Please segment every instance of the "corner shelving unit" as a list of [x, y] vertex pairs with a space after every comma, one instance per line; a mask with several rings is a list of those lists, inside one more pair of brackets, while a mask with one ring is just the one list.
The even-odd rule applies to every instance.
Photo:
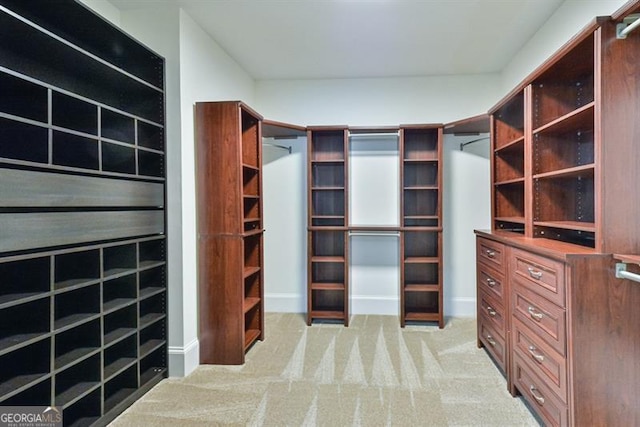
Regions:
[[0, 4], [0, 227], [3, 231], [0, 253], [0, 406], [57, 406], [63, 411], [64, 425], [106, 424], [167, 374], [166, 275], [164, 133], [164, 60], [74, 1], [36, 2], [2, 0]]
[[198, 221], [199, 253], [199, 320], [200, 362], [207, 364], [244, 364], [246, 350], [256, 341], [264, 338], [263, 251], [262, 179], [262, 117], [243, 103], [236, 101], [202, 102], [196, 104]]

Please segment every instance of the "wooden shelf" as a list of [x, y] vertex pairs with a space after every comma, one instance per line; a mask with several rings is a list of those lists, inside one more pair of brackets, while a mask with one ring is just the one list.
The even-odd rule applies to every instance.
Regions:
[[595, 168], [595, 164], [587, 164], [550, 172], [538, 174], [533, 176], [534, 179], [544, 179], [565, 178], [588, 177], [593, 177]]
[[440, 285], [438, 284], [408, 284], [404, 286], [404, 291], [407, 292], [440, 292]]
[[312, 263], [343, 263], [345, 262], [345, 258], [340, 256], [314, 256], [310, 259]]
[[523, 150], [524, 140], [524, 134], [498, 147], [493, 151], [496, 153], [502, 153], [515, 150]]
[[407, 312], [405, 315], [405, 320], [410, 321], [427, 321], [434, 322], [439, 321], [439, 313], [419, 312]]
[[315, 310], [311, 312], [311, 318], [316, 319], [327, 319], [344, 320], [345, 316], [344, 312], [340, 311], [326, 310]]
[[243, 272], [243, 276], [245, 279], [261, 271], [261, 268], [256, 266], [253, 267], [249, 266], [247, 267], [245, 267]]
[[345, 287], [344, 283], [331, 283], [317, 282], [313, 282], [310, 286], [312, 290], [321, 290], [340, 291], [344, 291]]
[[405, 264], [436, 264], [440, 261], [438, 257], [407, 257], [403, 260]]
[[261, 301], [261, 299], [257, 297], [245, 297], [244, 301], [243, 308], [244, 313], [246, 313], [253, 309], [259, 305]]
[[493, 184], [497, 187], [499, 186], [516, 185], [524, 185], [525, 181], [525, 177], [518, 177], [520, 178], [516, 178], [502, 181], [497, 181]]
[[595, 102], [591, 102], [566, 114], [544, 125], [534, 129], [533, 133], [536, 134], [548, 131], [561, 132], [565, 132], [575, 128], [577, 122], [583, 121], [586, 116], [590, 115], [593, 117], [595, 105]]
[[513, 216], [515, 217], [494, 217], [495, 221], [506, 222], [520, 224], [525, 224], [525, 218], [523, 217], [517, 217]]
[[245, 351], [259, 338], [260, 334], [260, 330], [254, 329], [250, 329], [246, 331], [245, 332], [245, 336], [244, 349]]
[[595, 224], [591, 222], [565, 221], [534, 221], [534, 225], [537, 226], [570, 230], [573, 230], [589, 232], [595, 232]]
[[640, 266], [640, 255], [619, 254], [614, 254], [614, 259], [625, 263], [634, 264], [639, 264]]

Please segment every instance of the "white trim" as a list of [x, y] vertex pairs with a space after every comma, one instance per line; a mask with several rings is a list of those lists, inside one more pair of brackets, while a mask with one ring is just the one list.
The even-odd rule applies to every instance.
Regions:
[[172, 377], [183, 377], [188, 375], [196, 369], [199, 364], [199, 343], [198, 339], [194, 339], [184, 346], [169, 346], [168, 350], [169, 356], [169, 375]]

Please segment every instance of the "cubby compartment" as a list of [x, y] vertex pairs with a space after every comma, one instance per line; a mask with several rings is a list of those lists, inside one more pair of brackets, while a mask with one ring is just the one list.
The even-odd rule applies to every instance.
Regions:
[[505, 221], [524, 224], [525, 203], [524, 190], [524, 182], [517, 182], [508, 184], [496, 185], [494, 193], [495, 197], [494, 213], [496, 220]]
[[579, 226], [572, 228], [562, 228], [539, 225], [534, 225], [534, 236], [537, 237], [561, 241], [564, 242], [571, 243], [587, 247], [594, 248], [595, 246], [595, 232], [582, 230]]
[[258, 139], [259, 120], [255, 117], [243, 109], [241, 109], [242, 136], [241, 139], [242, 159], [243, 164], [257, 168], [261, 166], [259, 152], [260, 154], [260, 146], [261, 142]]
[[261, 218], [260, 205], [260, 199], [256, 196], [243, 196], [243, 216], [244, 232], [253, 230], [260, 229]]
[[337, 217], [343, 217], [345, 214], [345, 191], [341, 189], [339, 190], [314, 190], [312, 194], [312, 211], [314, 216]]
[[136, 154], [134, 148], [117, 144], [108, 143], [103, 141], [101, 144], [102, 158], [102, 170], [108, 172], [114, 172], [134, 175], [136, 172]]
[[52, 93], [52, 125], [93, 135], [98, 135], [98, 107], [94, 104], [54, 91]]
[[403, 194], [404, 200], [404, 204], [403, 209], [405, 218], [428, 217], [434, 217], [438, 216], [438, 190], [434, 189], [406, 189]]
[[136, 364], [137, 360], [137, 335], [134, 334], [104, 350], [104, 368], [103, 375], [104, 381], [108, 381], [128, 368]]
[[36, 341], [50, 333], [50, 298], [43, 298], [34, 301], [14, 306], [0, 310], [0, 354], [6, 353], [5, 352]]
[[0, 285], [0, 309], [7, 307], [9, 305], [27, 302], [32, 299], [47, 296], [51, 289], [50, 278], [50, 256], [6, 262], [0, 262], [0, 277], [2, 281], [2, 285]]
[[45, 339], [7, 354], [0, 356], [0, 396], [11, 395], [17, 394], [47, 377], [50, 373], [50, 359], [51, 361], [50, 348], [51, 344], [50, 339]]
[[594, 36], [591, 35], [579, 43], [552, 65], [539, 77], [532, 84], [533, 108], [533, 129], [535, 130], [589, 104], [594, 101]]
[[524, 177], [525, 173], [524, 168], [524, 139], [520, 139], [518, 143], [512, 144], [496, 151], [494, 158], [494, 178], [496, 183], [507, 183], [517, 181], [524, 181]]
[[104, 387], [104, 412], [106, 413], [113, 409], [118, 404], [131, 395], [138, 387], [137, 365], [134, 365], [119, 374], [108, 381], [105, 382]]
[[262, 264], [261, 253], [262, 235], [255, 235], [253, 236], [246, 237], [243, 239], [244, 245], [244, 264], [245, 268], [259, 268]]
[[101, 390], [98, 388], [67, 408], [63, 412], [63, 418], [65, 426], [74, 427], [87, 427], [92, 425], [97, 421], [101, 414]]
[[108, 347], [136, 333], [138, 323], [137, 308], [135, 304], [113, 313], [104, 316], [104, 335], [103, 342], [105, 347]]
[[100, 253], [99, 249], [84, 251], [59, 254], [54, 256], [54, 288], [57, 290], [82, 286], [93, 283], [100, 279]]
[[142, 147], [148, 148], [160, 151], [164, 151], [164, 129], [160, 126], [148, 123], [138, 120], [137, 122], [138, 136], [138, 145]]
[[337, 216], [335, 217], [312, 217], [311, 222], [312, 226], [317, 227], [343, 227], [345, 224], [345, 216]]
[[166, 370], [167, 364], [166, 355], [166, 351], [164, 347], [160, 347], [140, 359], [140, 385], [145, 384], [154, 378], [163, 374]]
[[125, 274], [129, 274], [137, 269], [137, 248], [135, 243], [123, 245], [106, 247], [103, 249], [104, 277], [107, 278], [114, 276]]
[[244, 292], [245, 306], [250, 308], [254, 306], [260, 302], [261, 296], [261, 282], [260, 284], [261, 276], [258, 270], [244, 278]]
[[150, 297], [166, 290], [166, 266], [158, 266], [154, 268], [145, 270], [139, 273], [139, 299], [142, 300]]
[[69, 328], [82, 323], [100, 314], [100, 285], [96, 284], [91, 286], [78, 289], [56, 295], [54, 303], [55, 309], [55, 329], [58, 330]]
[[313, 262], [311, 267], [312, 269], [312, 287], [316, 285], [334, 285], [340, 287], [344, 287], [345, 279], [345, 266], [344, 262]]
[[163, 293], [140, 301], [139, 308], [139, 328], [142, 329], [165, 318], [166, 308], [166, 295]]
[[522, 144], [524, 139], [524, 92], [519, 92], [510, 99], [493, 114], [494, 121], [493, 130], [494, 148], [497, 150], [520, 141]]
[[52, 400], [51, 391], [51, 377], [47, 375], [43, 377], [39, 382], [33, 383], [22, 391], [18, 392], [15, 394], [11, 393], [16, 389], [12, 389], [9, 394], [2, 394], [0, 400], [0, 405], [5, 406], [49, 406]]
[[330, 188], [344, 188], [345, 182], [345, 170], [343, 161], [338, 161], [334, 162], [315, 162], [311, 164], [312, 172], [312, 187], [315, 188], [319, 187]]
[[429, 319], [440, 311], [439, 297], [438, 292], [407, 292], [405, 295], [405, 317], [407, 321]]
[[311, 240], [312, 244], [312, 257], [337, 257], [344, 260], [345, 252], [345, 232], [341, 231], [327, 230], [329, 231], [316, 231], [312, 232]]
[[100, 387], [101, 376], [100, 355], [97, 354], [58, 373], [55, 377], [55, 406], [62, 406], [64, 409]]
[[102, 108], [101, 111], [101, 137], [132, 144], [135, 144], [135, 120], [131, 117], [124, 115], [108, 109]]
[[244, 166], [242, 167], [243, 177], [243, 194], [246, 196], [252, 196], [259, 197], [260, 193], [259, 171], [256, 169]]
[[138, 149], [138, 174], [144, 176], [156, 177], [160, 178], [164, 177], [165, 167], [164, 158], [163, 154]]
[[439, 255], [439, 232], [413, 231], [406, 231], [403, 238], [404, 252], [404, 258], [405, 262], [433, 261], [435, 258], [436, 262]]
[[143, 241], [139, 243], [139, 268], [142, 269], [154, 267], [165, 262], [166, 257], [165, 240], [163, 239], [155, 239], [153, 240]]
[[418, 262], [414, 263], [404, 263], [404, 286], [406, 287], [412, 285], [433, 285], [439, 283], [439, 266], [437, 262]]
[[533, 140], [533, 175], [548, 174], [582, 166], [594, 164], [594, 108], [590, 107], [568, 118], [535, 134]]
[[343, 318], [345, 311], [345, 290], [322, 290], [312, 289], [312, 301], [311, 308], [312, 312], [324, 312], [328, 319], [332, 316], [338, 318]]
[[0, 113], [3, 113], [33, 120], [44, 123], [48, 123], [48, 90], [44, 87], [15, 76], [10, 75], [0, 71], [0, 103]]
[[534, 224], [543, 225], [538, 223], [545, 222], [547, 226], [552, 225], [558, 228], [580, 229], [584, 231], [594, 231], [595, 212], [594, 187], [594, 169], [587, 169], [574, 174], [555, 178], [534, 180]]
[[404, 129], [404, 145], [403, 149], [405, 162], [420, 160], [439, 160], [438, 128], [428, 129], [421, 128], [423, 129]]
[[140, 347], [139, 348], [139, 358], [143, 358], [155, 351], [159, 349], [165, 351], [166, 341], [166, 330], [164, 322], [157, 322], [141, 330], [139, 336]]
[[432, 161], [427, 161], [425, 162], [409, 162], [404, 165], [403, 170], [403, 184], [404, 188], [438, 188], [438, 162]]
[[99, 158], [98, 141], [95, 139], [59, 131], [53, 131], [53, 139], [52, 160], [54, 165], [94, 170], [99, 170]]
[[54, 365], [56, 370], [61, 370], [86, 358], [100, 351], [101, 345], [101, 335], [100, 320], [96, 319], [89, 322], [55, 335], [55, 360]]
[[245, 299], [246, 306], [244, 315], [245, 337], [244, 347], [245, 351], [258, 339], [261, 334], [262, 326], [260, 300], [251, 299], [248, 301]]
[[48, 147], [48, 132], [47, 128], [0, 117], [0, 157], [9, 159], [40, 163], [48, 163], [49, 150]]
[[132, 304], [135, 304], [137, 296], [137, 275], [134, 273], [128, 275], [115, 278], [110, 280], [106, 280], [103, 285], [103, 313], [107, 314]]
[[343, 130], [326, 131], [313, 131], [311, 144], [311, 161], [345, 161], [345, 135]]

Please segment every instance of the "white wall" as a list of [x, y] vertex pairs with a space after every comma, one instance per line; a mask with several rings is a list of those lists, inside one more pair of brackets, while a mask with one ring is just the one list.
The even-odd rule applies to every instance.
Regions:
[[549, 19], [518, 53], [502, 71], [502, 94], [500, 98], [517, 85], [556, 51], [597, 16], [609, 16], [625, 4], [628, 0], [566, 0]]
[[303, 125], [344, 124], [359, 126], [395, 125], [409, 123], [423, 123], [448, 122], [486, 112], [500, 90], [500, 75], [481, 75], [417, 77], [412, 78], [335, 79], [325, 80], [260, 80], [256, 82], [256, 108], [267, 118]]

